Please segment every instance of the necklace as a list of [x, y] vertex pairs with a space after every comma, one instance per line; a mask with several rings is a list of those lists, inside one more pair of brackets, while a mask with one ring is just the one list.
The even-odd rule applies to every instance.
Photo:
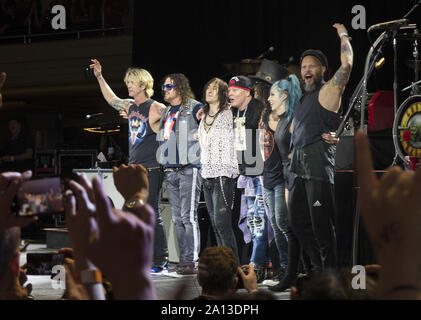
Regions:
[[209, 133], [210, 129], [211, 129], [214, 122], [215, 122], [215, 118], [213, 116], [212, 122], [210, 123], [207, 122], [207, 119], [208, 115], [206, 115], [204, 119], [204, 131], [205, 129], [206, 133]]

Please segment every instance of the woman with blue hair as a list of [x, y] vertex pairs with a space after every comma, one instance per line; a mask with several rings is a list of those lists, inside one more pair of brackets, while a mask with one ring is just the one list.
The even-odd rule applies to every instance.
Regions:
[[272, 285], [283, 279], [283, 276], [287, 273], [288, 257], [288, 235], [290, 231], [288, 227], [288, 212], [286, 200], [286, 192], [289, 187], [290, 177], [289, 167], [290, 159], [288, 158], [291, 135], [291, 126], [294, 114], [295, 105], [302, 95], [299, 79], [293, 73], [286, 78], [273, 83], [268, 100], [270, 106], [263, 115], [260, 127], [263, 131], [262, 151], [264, 155], [265, 162], [263, 176], [263, 181], [265, 201], [270, 211], [270, 223], [272, 227], [276, 246], [279, 256], [279, 261], [280, 269], [274, 278], [275, 282], [266, 280], [265, 284]]

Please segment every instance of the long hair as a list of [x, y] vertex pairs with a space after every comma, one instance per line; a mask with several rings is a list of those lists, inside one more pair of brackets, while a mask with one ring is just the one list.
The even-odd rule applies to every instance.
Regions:
[[226, 82], [219, 78], [215, 77], [214, 77], [206, 83], [204, 87], [203, 92], [202, 100], [204, 104], [203, 110], [205, 114], [209, 114], [209, 105], [206, 101], [206, 92], [209, 86], [214, 82], [216, 82], [218, 89], [218, 98], [219, 108], [218, 113], [224, 110], [229, 108], [228, 95], [228, 86]]
[[147, 70], [138, 68], [133, 68], [131, 67], [127, 69], [124, 80], [127, 86], [128, 78], [131, 75], [133, 75], [138, 85], [140, 86], [144, 85], [145, 87], [145, 94], [147, 98], [149, 98], [153, 96], [154, 92], [153, 88], [154, 82], [154, 80], [150, 73]]
[[294, 74], [290, 74], [284, 79], [276, 81], [272, 86], [271, 89], [275, 89], [275, 88], [279, 89], [282, 94], [283, 90], [288, 92], [288, 98], [286, 102], [286, 106], [287, 118], [289, 120], [293, 118], [296, 104], [300, 100], [302, 96], [302, 92], [298, 78]]
[[162, 85], [164, 83], [166, 79], [170, 78], [173, 82], [175, 86], [174, 90], [176, 90], [181, 97], [182, 101], [182, 105], [187, 105], [190, 99], [195, 99], [195, 96], [190, 86], [190, 83], [188, 79], [184, 74], [180, 73], [177, 73], [173, 74], [169, 74], [164, 77], [162, 81]]

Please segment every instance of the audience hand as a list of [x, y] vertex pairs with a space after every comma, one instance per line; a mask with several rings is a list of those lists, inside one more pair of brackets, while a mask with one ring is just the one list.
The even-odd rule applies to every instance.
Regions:
[[62, 297], [63, 300], [90, 300], [89, 295], [83, 285], [77, 282], [73, 275], [76, 270], [75, 263], [71, 258], [66, 258], [64, 261], [65, 274], [66, 278], [66, 288], [64, 293]]
[[80, 184], [74, 181], [70, 181], [69, 186], [75, 196], [69, 194], [67, 198], [66, 215], [66, 221], [68, 228], [68, 233], [70, 241], [72, 244], [76, 265], [79, 270], [92, 269], [93, 267], [87, 257], [87, 243], [89, 243], [90, 238], [95, 236], [98, 231], [97, 223], [94, 217], [95, 213], [94, 197], [91, 184], [85, 175], [81, 175], [79, 180]]
[[[242, 279], [243, 280], [244, 288], [245, 289], [250, 293], [254, 292], [258, 290], [257, 279], [254, 269], [252, 265], [243, 265], [242, 267], [238, 267], [238, 272]], [[248, 271], [248, 273], [247, 274], [242, 270], [244, 269]]]
[[[415, 171], [404, 171], [398, 167], [391, 167], [379, 180], [374, 174], [368, 139], [365, 134], [360, 131], [355, 134], [357, 172], [362, 215], [379, 263], [381, 267], [380, 272], [380, 289], [382, 293], [386, 293], [398, 286], [406, 286], [411, 285], [421, 290], [421, 254], [419, 247], [421, 240], [421, 203], [419, 199], [421, 187], [421, 169]], [[421, 291], [409, 290], [404, 293], [404, 298], [413, 298], [421, 296]]]
[[113, 166], [113, 171], [114, 183], [117, 189], [126, 201], [134, 197], [142, 200], [146, 203], [148, 196], [148, 190], [149, 186], [148, 177], [148, 173], [146, 169], [141, 165], [130, 164], [129, 167], [123, 164], [118, 168]]
[[[156, 298], [149, 271], [152, 264], [155, 216], [152, 208], [147, 205], [142, 206], [138, 204], [132, 209], [141, 219], [126, 211], [113, 209], [98, 177], [93, 179], [93, 190], [95, 201], [95, 208], [92, 212], [88, 197], [78, 190], [77, 203], [78, 208], [83, 208], [84, 213], [74, 219], [89, 219], [93, 216], [97, 224], [97, 230], [96, 237], [87, 238], [89, 222], [79, 222], [77, 225], [85, 226], [82, 233], [77, 241], [81, 243], [85, 242], [88, 257], [107, 277], [113, 285], [113, 291], [117, 299], [152, 299]], [[78, 230], [73, 230], [68, 232], [78, 236]], [[76, 224], [72, 224], [69, 228], [75, 228]]]
[[13, 200], [17, 193], [19, 188], [22, 181], [30, 179], [32, 175], [32, 172], [28, 171], [22, 174], [14, 172], [9, 172], [1, 173], [0, 176], [0, 231], [2, 231], [12, 227], [24, 227], [36, 221], [38, 217], [16, 217], [11, 211], [11, 207]]

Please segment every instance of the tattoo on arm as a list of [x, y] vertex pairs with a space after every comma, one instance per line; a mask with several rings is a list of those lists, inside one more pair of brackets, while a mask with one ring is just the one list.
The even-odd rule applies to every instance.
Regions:
[[124, 99], [124, 100], [119, 98], [115, 98], [111, 100], [110, 104], [114, 109], [119, 110], [117, 111], [123, 110], [130, 106], [130, 104], [134, 101], [130, 99]]
[[341, 66], [335, 74], [333, 78], [331, 80], [329, 84], [334, 88], [341, 90], [345, 90], [344, 89], [348, 81], [350, 76], [351, 68], [349, 67], [345, 67]]

